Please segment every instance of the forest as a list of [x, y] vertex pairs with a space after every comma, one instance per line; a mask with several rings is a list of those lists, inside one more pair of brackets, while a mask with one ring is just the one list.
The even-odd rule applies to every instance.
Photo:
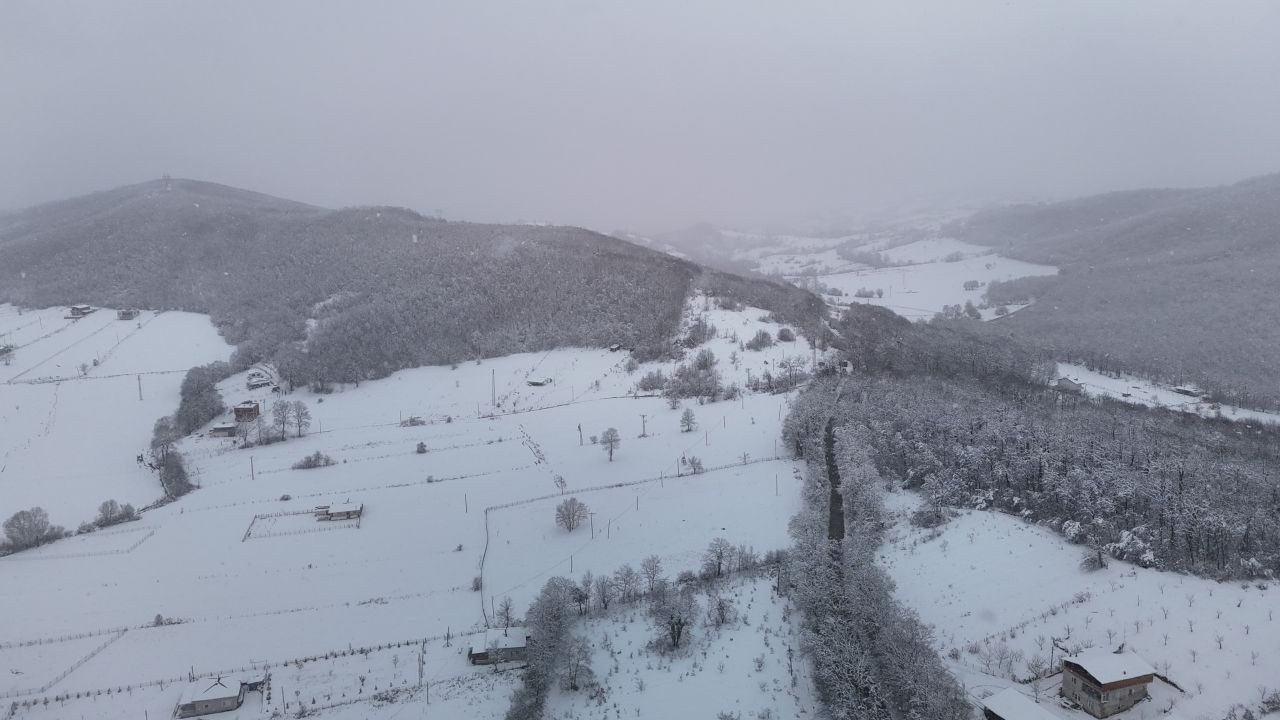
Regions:
[[[1006, 338], [998, 344], [982, 338], [991, 328], [967, 323], [887, 324], [858, 336], [843, 334], [836, 340], [860, 368], [852, 377], [820, 379], [804, 393], [785, 430], [793, 442], [817, 430], [825, 415], [834, 411], [839, 427], [858, 431], [878, 472], [902, 486], [921, 491], [935, 517], [951, 506], [1000, 510], [1052, 528], [1074, 543], [1138, 564], [1226, 579], [1273, 576], [1280, 571], [1280, 479], [1274, 471], [1280, 455], [1280, 430], [1272, 426], [1202, 418], [1051, 390], [1034, 354]], [[838, 327], [876, 327], [861, 306], [841, 319]]]
[[1276, 242], [1276, 228], [1280, 226], [1280, 175], [1270, 175], [1223, 187], [1189, 190], [1144, 190], [1109, 194], [1058, 203], [1014, 206], [986, 211], [943, 229], [947, 234], [972, 243], [991, 246], [1009, 257], [1059, 266], [1062, 274], [1049, 280], [1016, 282], [987, 291], [992, 305], [1036, 296], [1037, 302], [996, 322], [1000, 327], [1041, 344], [1058, 359], [1082, 363], [1104, 372], [1132, 371], [1169, 384], [1198, 384], [1216, 401], [1265, 409], [1280, 408], [1280, 386], [1276, 382], [1274, 358], [1280, 355], [1280, 298], [1274, 291], [1274, 279], [1280, 271], [1280, 246]]
[[294, 384], [356, 382], [385, 376], [399, 369], [566, 346], [602, 347], [620, 343], [642, 360], [668, 355], [686, 295], [697, 285], [715, 296], [761, 307], [801, 329], [816, 328], [825, 308], [814, 295], [785, 284], [705, 270], [689, 262], [580, 228], [447, 222], [400, 208], [366, 207], [332, 211], [190, 179], [151, 182], [34, 208], [0, 219], [0, 300], [36, 306], [83, 302], [104, 306], [177, 309], [209, 313], [227, 340], [238, 347], [231, 366], [238, 371], [260, 360], [275, 360], [286, 379]]

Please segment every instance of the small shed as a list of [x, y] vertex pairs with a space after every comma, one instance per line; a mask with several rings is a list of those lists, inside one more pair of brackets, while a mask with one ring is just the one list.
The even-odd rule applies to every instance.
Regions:
[[610, 352], [619, 352], [622, 348], [621, 344], [615, 343], [608, 347]]
[[523, 627], [491, 628], [480, 634], [473, 636], [472, 644], [468, 652], [468, 660], [475, 665], [483, 665], [507, 662], [517, 662], [527, 660], [528, 631]]
[[245, 401], [234, 406], [233, 412], [236, 422], [247, 422], [257, 419], [261, 413], [261, 409], [259, 403], [255, 401]]
[[1069, 393], [1083, 393], [1083, 384], [1066, 377], [1061, 377], [1056, 380], [1053, 387], [1060, 392]]
[[234, 423], [222, 423], [213, 426], [209, 431], [208, 435], [212, 437], [236, 437], [237, 425]]
[[86, 304], [79, 304], [70, 306], [69, 311], [69, 317], [75, 319], [84, 317], [95, 311], [95, 308]]
[[359, 504], [348, 502], [343, 504], [326, 505], [316, 506], [315, 511], [316, 519], [320, 521], [328, 521], [353, 519], [362, 517], [364, 504]]
[[1059, 720], [1056, 716], [1044, 709], [1020, 692], [1015, 688], [1008, 688], [983, 700], [983, 715], [986, 720]]
[[1135, 654], [1110, 652], [1102, 649], [1094, 649], [1063, 659], [1063, 678], [1060, 692], [1062, 696], [1076, 702], [1087, 712], [1097, 718], [1105, 718], [1129, 708], [1148, 696], [1148, 685], [1153, 681], [1155, 672], [1147, 662]]
[[1172, 392], [1188, 397], [1197, 398], [1201, 397], [1199, 391], [1193, 388], [1184, 386], [1180, 386], [1172, 388]]
[[136, 319], [139, 315], [138, 309], [128, 308], [117, 310], [117, 318], [120, 320], [131, 320]]
[[527, 382], [528, 385], [538, 387], [549, 385], [553, 382], [552, 378], [537, 378], [533, 379], [528, 379]]

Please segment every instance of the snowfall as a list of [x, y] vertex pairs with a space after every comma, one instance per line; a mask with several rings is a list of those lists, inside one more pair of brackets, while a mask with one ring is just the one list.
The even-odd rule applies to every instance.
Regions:
[[[669, 576], [699, 567], [702, 550], [717, 536], [764, 551], [788, 547], [787, 522], [798, 509], [797, 465], [777, 446], [790, 395], [747, 393], [737, 401], [677, 407], [634, 391], [641, 375], [673, 364], [650, 363], [629, 374], [626, 352], [572, 348], [411, 370], [323, 395], [300, 389], [283, 397], [307, 403], [313, 423], [304, 436], [253, 448], [200, 431], [180, 444], [197, 490], [132, 522], [1, 558], [0, 705], [12, 718], [130, 718], [171, 715], [190, 678], [233, 677], [270, 668], [271, 686], [246, 718], [311, 711], [321, 718], [500, 718], [519, 679], [517, 670], [470, 666], [465, 650], [505, 597], [523, 612], [549, 577], [608, 573], [656, 553]], [[1219, 718], [1235, 702], [1256, 704], [1260, 687], [1280, 688], [1276, 589], [1260, 584], [1222, 584], [1116, 563], [1094, 574], [1078, 570], [1079, 550], [1045, 529], [994, 512], [966, 511], [936, 532], [914, 529], [900, 517], [919, 501], [910, 493], [892, 492], [886, 501], [899, 517], [881, 554], [901, 600], [936, 628], [939, 649], [975, 701], [1012, 686], [1062, 718], [1087, 717], [1054, 705], [1054, 677], [1037, 689], [1011, 680], [1056, 637], [1071, 645], [1126, 648], [1139, 653], [1178, 687], [1156, 682], [1152, 699], [1117, 717]], [[0, 344], [18, 348], [0, 368], [0, 516], [37, 505], [67, 529], [91, 519], [106, 498], [145, 507], [161, 495], [155, 472], [137, 463], [156, 419], [175, 410], [184, 370], [232, 354], [205, 316], [167, 311], [119, 321], [110, 309], [71, 321], [63, 308], [32, 310], [0, 305]], [[590, 643], [599, 693], [553, 691], [548, 718], [714, 716], [723, 710], [748, 718], [820, 715], [789, 607], [762, 574], [729, 581], [736, 619], [719, 629], [702, 618], [684, 652], [662, 655], [649, 648], [655, 631], [637, 607], [617, 607], [574, 624]], [[1057, 272], [946, 239], [882, 248], [900, 268], [852, 268], [819, 277], [833, 288], [884, 288], [876, 302], [914, 319], [981, 296], [962, 283]], [[820, 360], [803, 340], [752, 352], [738, 348], [759, 329], [779, 330], [759, 308], [730, 312], [691, 297], [684, 322], [702, 316], [720, 331], [710, 343], [726, 381], [740, 384], [789, 360]], [[1136, 396], [1171, 408], [1182, 402], [1130, 378], [1108, 378], [1063, 365], [1090, 392]], [[587, 524], [570, 533], [554, 524], [554, 508], [564, 497], [578, 497], [592, 512]], [[243, 372], [219, 385], [225, 404], [279, 399], [268, 387], [249, 392]], [[358, 521], [318, 522], [313, 507], [349, 502], [365, 506]], [[833, 254], [831, 243], [784, 237], [778, 248], [797, 256]], [[613, 459], [592, 439], [611, 426], [623, 437]], [[293, 464], [317, 451], [332, 457], [332, 466], [298, 471]], [[695, 412], [697, 430], [683, 433], [678, 419], [686, 407]], [[707, 471], [690, 475], [686, 461], [695, 456]]]
[[[131, 718], [171, 714], [190, 677], [234, 676], [270, 666], [273, 680], [263, 711], [294, 713], [302, 704], [326, 717], [392, 717], [406, 707], [444, 706], [449, 717], [498, 717], [504, 711], [517, 673], [473, 667], [466, 660], [467, 635], [482, 628], [494, 604], [509, 596], [521, 612], [551, 576], [608, 573], [656, 553], [669, 576], [699, 567], [703, 548], [717, 536], [762, 552], [788, 546], [787, 521], [799, 509], [794, 461], [778, 458], [779, 427], [791, 397], [748, 393], [737, 401], [672, 408], [660, 397], [637, 396], [633, 387], [645, 372], [673, 365], [647, 364], [628, 374], [625, 351], [563, 349], [443, 367], [418, 368], [327, 394], [298, 390], [285, 397], [307, 403], [314, 420], [304, 437], [245, 449], [234, 439], [198, 433], [180, 444], [198, 490], [127, 523], [0, 559], [6, 592], [0, 595], [0, 701], [18, 703], [15, 718]], [[74, 529], [110, 497], [142, 508], [161, 494], [154, 472], [136, 463], [157, 418], [174, 410], [184, 368], [230, 356], [205, 316], [164, 312], [122, 322], [107, 308], [74, 322], [60, 309], [22, 311], [0, 307], [0, 333], [19, 348], [4, 371], [0, 513], [42, 506], [54, 522]], [[710, 343], [726, 381], [742, 383], [788, 358], [813, 360], [808, 343], [789, 341], [755, 353], [738, 348], [759, 329], [778, 330], [759, 309], [727, 312], [691, 299], [687, 320], [700, 315], [720, 330]], [[570, 533], [554, 524], [554, 506], [565, 497], [578, 497], [593, 513], [588, 524]], [[219, 385], [227, 406], [253, 399], [267, 406], [276, 398], [268, 387], [248, 392], [244, 373]], [[360, 521], [317, 522], [313, 507], [350, 501], [366, 508]], [[744, 586], [744, 614], [754, 638], [769, 592]], [[318, 450], [334, 459], [330, 467], [295, 471], [292, 464]], [[592, 438], [611, 426], [623, 437], [613, 459]], [[685, 407], [696, 413], [697, 430], [682, 433], [679, 418]], [[681, 460], [695, 457], [707, 468], [695, 476]], [[758, 701], [790, 707], [771, 690]], [[769, 628], [779, 642], [791, 632], [775, 622]]]

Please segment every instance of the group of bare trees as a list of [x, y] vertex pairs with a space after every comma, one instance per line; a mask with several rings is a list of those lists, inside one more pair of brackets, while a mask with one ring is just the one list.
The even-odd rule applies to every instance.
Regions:
[[312, 416], [306, 403], [300, 400], [290, 401], [281, 399], [274, 402], [271, 408], [272, 426], [281, 440], [285, 438], [290, 427], [294, 429], [297, 437], [302, 437], [310, 427], [312, 422]]
[[16, 512], [3, 523], [5, 542], [0, 548], [0, 554], [6, 554], [38, 546], [61, 538], [66, 535], [64, 528], [50, 523], [47, 513], [40, 507], [33, 508]]

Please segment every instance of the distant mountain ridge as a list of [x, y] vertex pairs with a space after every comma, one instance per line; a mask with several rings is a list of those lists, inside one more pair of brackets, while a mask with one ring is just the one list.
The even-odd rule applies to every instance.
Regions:
[[1115, 193], [1050, 204], [1013, 206], [979, 213], [944, 230], [965, 241], [996, 247], [1004, 255], [1063, 267], [1062, 275], [1035, 304], [998, 322], [1102, 370], [1131, 367], [1174, 382], [1195, 382], [1215, 390], [1222, 399], [1253, 406], [1280, 408], [1280, 388], [1275, 363], [1280, 354], [1280, 241], [1280, 175], [1269, 175], [1221, 187], [1185, 190], [1145, 190]]
[[212, 183], [175, 179], [153, 181], [32, 208], [0, 218], [0, 299], [37, 306], [75, 302], [208, 312], [237, 351], [237, 365], [274, 357], [298, 381], [349, 382], [383, 376], [402, 368], [571, 345], [604, 346], [619, 342], [643, 356], [667, 352], [688, 292], [695, 284], [768, 309], [800, 327], [815, 326], [824, 308], [817, 298], [791, 286], [708, 271], [690, 262], [580, 228], [446, 222], [397, 207], [365, 207], [330, 210]]

